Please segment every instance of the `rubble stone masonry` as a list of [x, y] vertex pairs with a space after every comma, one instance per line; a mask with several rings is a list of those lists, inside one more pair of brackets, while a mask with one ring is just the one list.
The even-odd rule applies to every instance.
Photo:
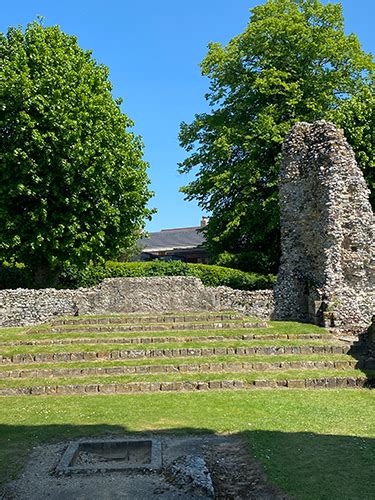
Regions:
[[354, 326], [369, 326], [375, 307], [375, 277], [374, 218], [369, 199], [369, 191], [352, 150], [341, 131], [332, 124], [324, 121], [312, 123], [297, 123], [292, 129], [283, 146], [283, 161], [279, 179], [281, 222], [281, 235], [282, 257], [275, 293], [275, 315], [279, 319], [306, 321], [327, 326], [349, 327]]
[[0, 290], [0, 326], [20, 326], [33, 325], [48, 321], [59, 316], [77, 314], [81, 315], [142, 312], [191, 311], [227, 310], [231, 309], [256, 317], [266, 319], [271, 317], [274, 307], [272, 290], [248, 291], [235, 290], [227, 287], [205, 287], [198, 278], [173, 276], [173, 277], [123, 278], [106, 279], [100, 284], [94, 287], [74, 290], [40, 289], [16, 289]]

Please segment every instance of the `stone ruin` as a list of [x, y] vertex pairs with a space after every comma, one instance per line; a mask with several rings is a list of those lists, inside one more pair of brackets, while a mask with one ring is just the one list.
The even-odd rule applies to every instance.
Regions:
[[322, 120], [311, 124], [302, 122], [294, 125], [283, 146], [283, 160], [279, 180], [281, 220], [281, 245], [282, 255], [277, 284], [275, 288], [275, 317], [279, 319], [309, 322], [324, 326], [337, 326], [342, 328], [365, 327], [369, 325], [375, 308], [375, 277], [374, 218], [369, 199], [369, 191], [361, 171], [356, 162], [354, 153], [345, 138], [343, 132], [330, 123]]

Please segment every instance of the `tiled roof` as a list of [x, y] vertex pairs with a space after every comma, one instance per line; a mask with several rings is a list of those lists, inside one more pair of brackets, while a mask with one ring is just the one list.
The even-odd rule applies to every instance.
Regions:
[[138, 242], [144, 252], [150, 251], [165, 250], [195, 248], [200, 246], [206, 241], [202, 233], [198, 231], [201, 227], [189, 227], [187, 228], [168, 229], [157, 232], [149, 233], [149, 238], [141, 238]]

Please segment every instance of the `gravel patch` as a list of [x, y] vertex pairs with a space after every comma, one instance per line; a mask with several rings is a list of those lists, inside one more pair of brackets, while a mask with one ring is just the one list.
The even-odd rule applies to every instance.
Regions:
[[6, 484], [1, 496], [2, 500], [134, 500], [156, 499], [171, 500], [212, 500], [213, 498], [223, 500], [287, 500], [287, 496], [267, 483], [265, 476], [260, 467], [250, 455], [246, 445], [238, 436], [220, 436], [210, 435], [187, 437], [168, 436], [155, 433], [151, 435], [142, 434], [117, 436], [114, 438], [151, 438], [160, 440], [162, 444], [162, 454], [163, 468], [160, 472], [150, 470], [136, 471], [97, 472], [93, 473], [62, 475], [57, 474], [55, 470], [62, 456], [70, 442], [39, 446], [34, 448], [24, 470], [19, 479]]

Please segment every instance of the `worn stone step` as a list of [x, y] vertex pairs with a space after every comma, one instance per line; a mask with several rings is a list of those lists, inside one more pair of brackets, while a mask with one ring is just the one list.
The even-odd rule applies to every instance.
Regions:
[[149, 315], [147, 314], [142, 315], [136, 314], [119, 315], [97, 316], [80, 316], [74, 317], [74, 316], [56, 319], [52, 323], [52, 325], [79, 325], [103, 324], [150, 323], [178, 323], [191, 322], [216, 321], [239, 320], [244, 319], [244, 315], [239, 313], [234, 312], [194, 313], [178, 314], [171, 312], [172, 313], [156, 314]]
[[83, 338], [44, 339], [18, 340], [0, 342], [0, 346], [5, 347], [15, 346], [58, 345], [72, 345], [83, 344], [87, 345], [94, 344], [111, 344], [116, 343], [123, 344], [127, 343], [132, 344], [172, 343], [176, 342], [183, 343], [196, 342], [200, 340], [207, 341], [226, 341], [243, 340], [247, 341], [266, 340], [332, 340], [335, 338], [330, 334], [279, 334], [275, 333], [265, 334], [248, 333], [244, 334], [216, 335], [206, 335], [204, 331], [201, 334], [197, 331], [195, 335], [178, 336], [177, 334], [172, 336], [164, 336], [135, 337], [131, 336], [113, 337], [105, 337], [99, 336], [95, 338], [91, 337]]
[[[94, 333], [99, 332], [105, 333], [120, 332], [139, 332], [146, 331], [151, 332], [185, 330], [206, 330], [229, 329], [246, 329], [267, 328], [269, 324], [265, 321], [220, 321], [216, 322], [212, 321], [206, 322], [165, 323], [143, 324], [94, 324], [85, 325], [85, 324], [53, 326], [48, 332], [53, 333], [79, 333], [90, 332]], [[46, 333], [46, 329], [33, 329], [31, 333]]]
[[330, 389], [363, 387], [373, 383], [364, 376], [352, 377], [335, 377], [300, 378], [292, 379], [258, 379], [251, 381], [246, 381], [239, 379], [197, 381], [135, 382], [104, 384], [97, 383], [93, 384], [51, 385], [46, 386], [40, 385], [32, 385], [28, 387], [16, 387], [0, 388], [0, 396], [14, 396], [27, 395], [31, 396], [46, 395], [93, 395], [156, 392], [170, 392], [219, 390], [260, 389]]
[[179, 357], [194, 357], [220, 355], [220, 356], [231, 355], [269, 355], [294, 354], [302, 355], [305, 354], [347, 354], [350, 350], [350, 346], [346, 345], [304, 345], [264, 346], [249, 346], [249, 345], [238, 347], [208, 347], [190, 348], [184, 347], [161, 349], [130, 349], [103, 351], [68, 352], [50, 353], [22, 353], [9, 356], [0, 356], [0, 363], [5, 364], [39, 363], [62, 362], [88, 360], [132, 359], [166, 357], [172, 358]]
[[342, 370], [360, 368], [363, 364], [362, 360], [356, 360], [351, 358], [345, 361], [343, 360], [332, 360], [328, 359], [322, 360], [272, 361], [268, 362], [260, 361], [242, 361], [193, 363], [152, 365], [128, 365], [103, 367], [99, 366], [90, 366], [74, 368], [40, 368], [30, 369], [4, 370], [0, 370], [0, 379], [13, 378], [40, 378], [94, 376], [138, 374], [163, 374], [172, 373], [176, 374], [200, 372], [198, 373], [241, 372], [279, 370], [294, 370], [329, 369]]

